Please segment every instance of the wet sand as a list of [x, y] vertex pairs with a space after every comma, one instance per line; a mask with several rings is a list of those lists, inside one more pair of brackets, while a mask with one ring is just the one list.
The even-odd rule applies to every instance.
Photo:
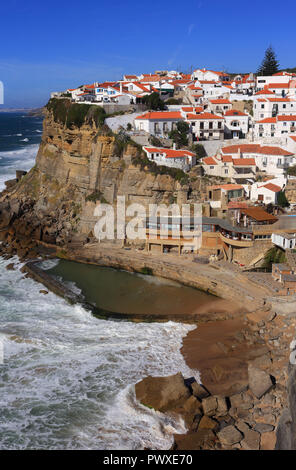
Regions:
[[238, 392], [244, 389], [248, 382], [248, 376], [247, 371], [248, 361], [267, 353], [267, 347], [259, 343], [255, 344], [246, 339], [246, 335], [253, 335], [244, 322], [242, 315], [234, 319], [210, 322], [198, 325], [198, 328], [190, 332], [184, 339], [181, 351], [189, 367], [200, 371], [202, 382], [213, 395], [222, 395], [227, 396]]

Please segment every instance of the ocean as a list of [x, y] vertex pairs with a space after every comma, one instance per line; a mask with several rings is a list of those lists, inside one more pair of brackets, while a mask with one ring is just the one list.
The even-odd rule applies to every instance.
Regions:
[[[141, 449], [145, 448], [169, 449], [173, 441], [172, 434], [185, 432], [184, 422], [175, 421], [136, 402], [134, 394], [134, 384], [147, 375], [160, 376], [181, 372], [187, 377], [194, 375], [198, 378], [198, 372], [188, 368], [180, 352], [183, 337], [194, 327], [173, 322], [159, 323], [137, 323], [98, 319], [79, 305], [70, 305], [63, 299], [50, 292], [46, 295], [39, 293], [43, 286], [19, 272], [21, 266], [17, 258], [6, 260], [0, 258], [0, 354], [3, 349], [3, 360], [0, 364], [0, 449]], [[42, 119], [18, 113], [0, 113], [0, 189], [4, 189], [4, 180], [14, 178], [16, 169], [28, 170], [34, 165], [42, 130]], [[147, 291], [152, 279], [142, 277], [141, 290], [145, 282]], [[53, 260], [43, 267], [54, 270], [58, 262]], [[12, 262], [16, 263], [16, 271], [6, 270], [6, 265]]]

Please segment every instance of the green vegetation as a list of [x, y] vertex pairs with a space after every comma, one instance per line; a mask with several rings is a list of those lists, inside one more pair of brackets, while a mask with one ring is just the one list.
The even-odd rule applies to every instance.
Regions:
[[290, 204], [289, 203], [287, 199], [284, 191], [280, 191], [278, 195], [277, 202], [278, 205], [282, 207], [289, 207]]
[[258, 75], [263, 76], [269, 76], [274, 74], [278, 72], [279, 70], [279, 63], [276, 58], [276, 55], [272, 47], [273, 46], [269, 46], [265, 52], [265, 55], [263, 60], [257, 72]]
[[177, 105], [182, 104], [182, 98], [176, 99], [178, 98], [170, 98], [164, 102], [166, 103], [164, 104], [169, 105]]
[[94, 122], [98, 127], [103, 125], [105, 120], [106, 114], [104, 109], [100, 106], [84, 104], [72, 103], [67, 99], [62, 99], [52, 98], [45, 107], [53, 113], [54, 121], [62, 124], [66, 126], [67, 128], [76, 127], [80, 128], [84, 123], [92, 125]]
[[100, 201], [102, 203], [107, 203], [106, 199], [104, 198], [102, 193], [99, 191], [94, 191], [94, 192], [85, 197], [85, 201], [90, 201], [96, 203], [98, 201]]
[[189, 184], [189, 176], [180, 169], [167, 167], [168, 166], [159, 166], [154, 162], [150, 161], [146, 156], [138, 155], [134, 157], [133, 156], [132, 161], [133, 165], [140, 166], [141, 170], [147, 169], [151, 173], [155, 175], [168, 175], [172, 177], [175, 181], [179, 181], [180, 185], [185, 185]]
[[158, 147], [162, 147], [162, 142], [161, 144], [160, 138], [159, 140], [156, 136], [152, 135], [151, 135], [149, 139], [150, 144], [153, 146]]
[[153, 270], [149, 267], [144, 266], [144, 267], [140, 269], [140, 273], [146, 275], [153, 275]]
[[159, 93], [155, 92], [152, 93], [152, 94], [144, 96], [145, 97], [141, 98], [143, 104], [147, 105], [148, 108], [154, 110], [163, 110], [165, 109], [165, 105], [163, 101], [161, 99]]
[[206, 157], [207, 155], [203, 145], [201, 144], [195, 144], [191, 146], [192, 153], [193, 151], [196, 155], [197, 159], [200, 159]]
[[173, 142], [179, 147], [177, 148], [181, 148], [188, 145], [188, 140], [187, 136], [189, 131], [189, 124], [183, 121], [181, 121], [177, 123], [177, 128], [173, 130], [169, 133], [169, 138], [173, 140]]
[[266, 253], [264, 258], [263, 267], [268, 269], [271, 271], [273, 262], [274, 263], [285, 263], [286, 259], [285, 252], [279, 248], [274, 246], [270, 249]]

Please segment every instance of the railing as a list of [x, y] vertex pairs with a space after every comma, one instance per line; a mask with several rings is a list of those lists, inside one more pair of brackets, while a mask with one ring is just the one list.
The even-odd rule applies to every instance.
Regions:
[[253, 240], [249, 239], [243, 239], [238, 237], [234, 237], [228, 234], [228, 236], [223, 234], [220, 231], [220, 237], [223, 242], [230, 245], [240, 247], [249, 247], [253, 246]]

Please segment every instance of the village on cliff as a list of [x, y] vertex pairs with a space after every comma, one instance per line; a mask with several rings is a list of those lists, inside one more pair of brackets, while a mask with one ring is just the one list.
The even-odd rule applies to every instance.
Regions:
[[[176, 71], [159, 70], [152, 73], [136, 75], [124, 75], [122, 80], [88, 84], [51, 94], [51, 98], [66, 98], [75, 103], [102, 106], [107, 114], [106, 124], [116, 133], [123, 133], [141, 146], [148, 160], [157, 165], [174, 168], [208, 180], [207, 189], [201, 200], [203, 206], [202, 243], [199, 255], [226, 260], [248, 269], [272, 268], [273, 287], [278, 294], [287, 295], [296, 293], [296, 211], [296, 139], [296, 72], [267, 70], [263, 64], [261, 72], [235, 75], [220, 71], [197, 69], [188, 74]], [[166, 241], [158, 235], [162, 227], [161, 220], [155, 220], [155, 236], [149, 239], [148, 250], [157, 248], [164, 252], [176, 249], [181, 254], [189, 241], [173, 240], [169, 235]], [[182, 224], [181, 220], [174, 220], [166, 227], [170, 231], [173, 223]]]

